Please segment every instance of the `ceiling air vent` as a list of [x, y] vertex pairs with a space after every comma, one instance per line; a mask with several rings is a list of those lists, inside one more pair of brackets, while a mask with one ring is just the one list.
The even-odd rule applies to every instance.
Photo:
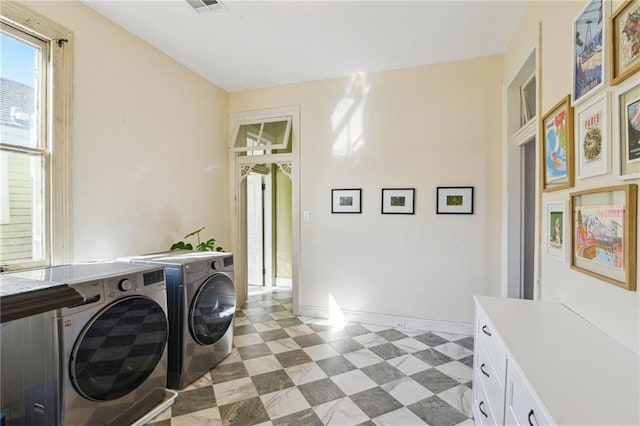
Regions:
[[220, 1], [214, 0], [185, 0], [197, 13], [205, 13], [217, 11], [224, 9], [223, 5]]

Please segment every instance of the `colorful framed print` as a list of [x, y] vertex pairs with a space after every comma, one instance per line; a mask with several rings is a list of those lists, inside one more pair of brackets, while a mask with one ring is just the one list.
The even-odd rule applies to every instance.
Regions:
[[604, 38], [606, 21], [604, 12], [603, 0], [590, 0], [575, 20], [573, 26], [573, 57], [574, 61], [572, 98], [574, 107], [579, 102], [585, 100], [605, 85], [605, 44]]
[[361, 189], [332, 189], [332, 213], [361, 213]]
[[473, 214], [474, 206], [474, 187], [470, 186], [471, 187], [437, 187], [437, 214]]
[[564, 263], [567, 243], [566, 236], [566, 202], [549, 202], [546, 207], [546, 254]]
[[542, 180], [541, 185], [543, 191], [553, 191], [572, 187], [574, 183], [573, 172], [573, 109], [570, 105], [570, 95], [567, 95], [544, 115], [541, 121], [542, 147], [540, 151], [542, 156], [540, 163], [542, 168], [540, 175]]
[[610, 173], [610, 120], [610, 96], [609, 92], [604, 93], [589, 100], [576, 107], [574, 112], [575, 136], [575, 145], [577, 176], [582, 179], [599, 175]]
[[638, 28], [640, 24], [640, 0], [627, 0], [612, 14], [609, 25], [610, 29], [609, 33], [611, 46], [611, 85], [617, 85], [635, 73], [640, 69], [640, 32]]
[[635, 291], [636, 281], [637, 184], [627, 184], [579, 191], [570, 194], [570, 201], [572, 240], [571, 268], [625, 289]]
[[616, 116], [618, 117], [615, 136], [618, 143], [618, 167], [619, 171], [618, 176], [621, 180], [637, 178], [640, 178], [640, 79], [634, 78], [619, 87], [615, 95], [616, 101]]
[[382, 188], [382, 214], [414, 214], [415, 194], [415, 188], [390, 189], [386, 189]]

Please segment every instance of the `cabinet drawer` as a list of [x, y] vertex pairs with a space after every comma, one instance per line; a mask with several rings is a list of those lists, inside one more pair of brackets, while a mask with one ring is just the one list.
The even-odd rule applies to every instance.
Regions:
[[533, 393], [529, 384], [525, 381], [516, 364], [508, 359], [507, 374], [507, 386], [505, 424], [512, 425], [521, 425], [546, 426], [554, 424], [539, 401]]
[[496, 421], [490, 406], [483, 387], [481, 383], [474, 383], [474, 394], [475, 396], [473, 409], [474, 417], [474, 421], [476, 425], [487, 426], [494, 426], [500, 423], [496, 422]]
[[500, 381], [491, 361], [488, 356], [482, 342], [477, 342], [475, 347], [474, 386], [482, 384], [488, 404], [489, 404], [496, 420], [500, 425], [502, 422], [502, 417], [504, 410], [504, 402], [505, 392], [504, 383]]
[[504, 378], [506, 370], [506, 351], [502, 342], [498, 337], [498, 333], [493, 326], [480, 306], [476, 305], [476, 319], [475, 342], [480, 342], [484, 347], [487, 355], [494, 369], [500, 383], [504, 385]]

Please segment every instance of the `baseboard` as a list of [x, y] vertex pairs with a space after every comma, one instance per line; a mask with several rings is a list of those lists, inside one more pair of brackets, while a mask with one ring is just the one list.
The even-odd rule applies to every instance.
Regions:
[[275, 277], [275, 284], [276, 286], [285, 287], [292, 287], [292, 279]]
[[[342, 310], [345, 320], [358, 323], [385, 326], [401, 329], [403, 328], [415, 330], [420, 330], [442, 332], [446, 333], [470, 335], [474, 335], [474, 327], [472, 323], [468, 323], [438, 320], [409, 317], [400, 316], [365, 312]], [[304, 305], [301, 308], [301, 315], [304, 316], [329, 319], [329, 308]]]

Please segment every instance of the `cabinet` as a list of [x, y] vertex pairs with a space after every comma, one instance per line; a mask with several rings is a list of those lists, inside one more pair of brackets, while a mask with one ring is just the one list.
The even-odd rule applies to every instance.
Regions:
[[480, 425], [640, 425], [640, 356], [559, 303], [476, 296], [474, 372], [474, 421]]

